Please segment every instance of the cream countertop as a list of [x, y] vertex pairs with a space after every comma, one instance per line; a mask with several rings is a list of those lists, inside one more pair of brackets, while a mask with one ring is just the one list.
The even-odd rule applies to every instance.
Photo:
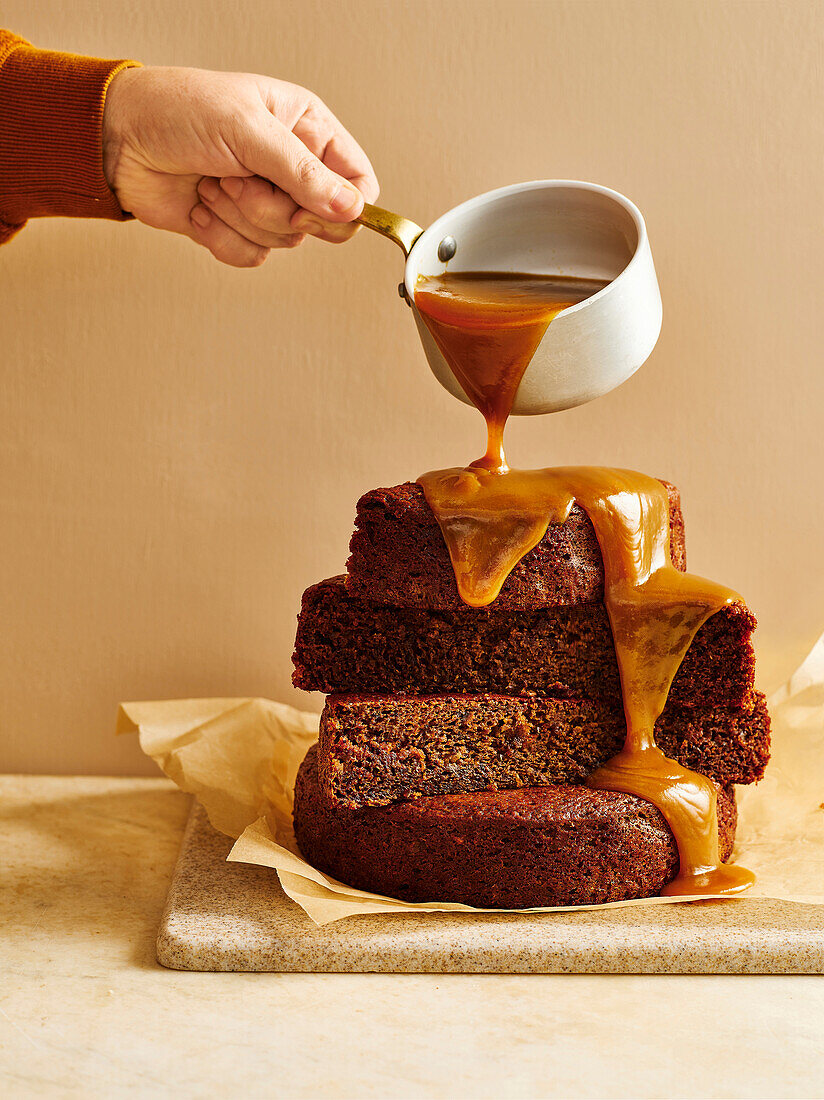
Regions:
[[[0, 900], [0, 1089], [5, 1097], [84, 1095], [351, 1097], [570, 1097], [623, 1096], [816, 1097], [824, 1094], [824, 981], [808, 977], [720, 977], [192, 974], [163, 970], [154, 961], [154, 939], [188, 809], [188, 799], [165, 780], [77, 778], [0, 777], [0, 824], [4, 862]], [[338, 1077], [334, 1087], [327, 1083], [331, 1066]]]

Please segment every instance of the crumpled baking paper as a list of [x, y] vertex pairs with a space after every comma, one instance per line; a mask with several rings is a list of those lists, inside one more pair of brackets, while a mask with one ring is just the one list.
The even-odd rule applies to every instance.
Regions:
[[[141, 747], [181, 789], [194, 795], [204, 808], [214, 828], [236, 840], [228, 860], [274, 868], [285, 892], [319, 925], [357, 914], [451, 912], [504, 912], [439, 901], [413, 904], [351, 888], [316, 870], [299, 855], [292, 826], [292, 796], [298, 767], [309, 746], [317, 739], [318, 716], [261, 698], [182, 700], [122, 704], [118, 718], [118, 732], [138, 732]], [[824, 634], [794, 676], [768, 700], [773, 722], [773, 754], [764, 780], [758, 785], [738, 789], [739, 821], [734, 859], [755, 872], [759, 881], [744, 897], [765, 897], [810, 903], [824, 903]], [[691, 899], [660, 897], [615, 903], [611, 906], [674, 904], [716, 896], [704, 894]], [[530, 909], [543, 914], [608, 906]]]

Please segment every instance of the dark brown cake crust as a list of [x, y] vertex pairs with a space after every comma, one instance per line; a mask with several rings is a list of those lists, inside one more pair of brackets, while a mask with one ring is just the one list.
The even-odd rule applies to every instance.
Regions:
[[[347, 588], [351, 594], [375, 603], [403, 607], [456, 610], [465, 607], [459, 596], [445, 541], [419, 484], [405, 483], [394, 487], [373, 489], [359, 499], [348, 564]], [[592, 524], [584, 511], [576, 505], [564, 525], [550, 525], [542, 541], [519, 562], [504, 584], [495, 604], [499, 611], [579, 604], [603, 599], [603, 561]], [[684, 527], [678, 490], [664, 481], [670, 503], [670, 539], [673, 564], [682, 571], [686, 569]]]
[[[449, 694], [493, 692], [512, 696], [532, 692], [542, 695], [621, 699], [620, 684], [610, 626], [602, 603], [520, 611], [500, 607], [497, 600], [489, 608], [436, 611], [378, 606], [347, 594], [342, 576], [319, 583], [305, 591], [296, 636], [294, 684], [299, 688], [327, 693], [398, 694]], [[675, 678], [670, 693], [670, 702], [701, 707], [751, 707], [754, 700], [754, 653], [750, 639], [757, 621], [742, 604], [731, 605], [710, 618], [699, 630]]]
[[[676, 843], [660, 812], [650, 803], [630, 795], [563, 786], [451, 795], [358, 810], [336, 808], [322, 795], [317, 776], [317, 751], [313, 746], [301, 766], [296, 782], [294, 812], [295, 833], [303, 856], [316, 868], [354, 887], [409, 901], [452, 901], [484, 908], [526, 908], [603, 903], [656, 895], [675, 875], [679, 865]], [[724, 860], [731, 853], [737, 817], [732, 789], [721, 789], [718, 797], [720, 847]]]
[[[589, 700], [561, 700], [552, 698], [450, 695], [446, 696], [330, 696], [321, 718], [318, 759], [321, 788], [331, 801], [351, 808], [463, 792], [583, 783], [596, 769], [621, 750], [627, 729], [621, 708]], [[764, 696], [759, 693], [752, 711], [669, 708], [655, 726], [656, 743], [667, 756], [725, 786], [732, 783], [747, 784], [760, 780], [769, 757], [770, 723]]]

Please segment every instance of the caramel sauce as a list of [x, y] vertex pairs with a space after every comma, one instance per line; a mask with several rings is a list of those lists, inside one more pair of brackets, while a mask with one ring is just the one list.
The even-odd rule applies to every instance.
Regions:
[[733, 590], [674, 568], [670, 558], [668, 496], [661, 482], [637, 472], [599, 467], [563, 467], [539, 470], [509, 469], [503, 447], [503, 431], [522, 377], [549, 323], [564, 308], [595, 293], [604, 283], [541, 276], [452, 273], [419, 280], [414, 302], [458, 381], [487, 422], [487, 452], [468, 467], [429, 472], [418, 480], [444, 534], [462, 601], [476, 608], [493, 602], [512, 569], [543, 537], [550, 524], [564, 523], [576, 501], [591, 519], [602, 553], [605, 575], [604, 601], [610, 620], [620, 674], [627, 732], [623, 750], [587, 779], [588, 786], [638, 795], [657, 806], [670, 826], [680, 851], [679, 875], [661, 891], [666, 895], [731, 894], [746, 889], [755, 879], [748, 870], [720, 863], [715, 787], [710, 780], [666, 757], [655, 745], [654, 726], [665, 705], [672, 680], [698, 629], [716, 610], [740, 598]]
[[484, 416], [488, 429], [487, 453], [473, 464], [500, 471], [506, 464], [503, 449], [503, 431], [523, 375], [550, 322], [561, 311], [588, 298], [608, 284], [603, 280], [512, 273], [448, 272], [440, 276], [418, 277], [415, 293], [415, 303], [436, 343], [466, 395]]

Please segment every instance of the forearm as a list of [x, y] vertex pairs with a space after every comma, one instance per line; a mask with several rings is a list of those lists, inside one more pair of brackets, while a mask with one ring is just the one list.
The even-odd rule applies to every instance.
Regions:
[[107, 88], [114, 75], [136, 62], [100, 59], [35, 49], [11, 32], [0, 30], [0, 244], [12, 236], [31, 217], [56, 215], [121, 219], [126, 218], [103, 173], [101, 128]]

